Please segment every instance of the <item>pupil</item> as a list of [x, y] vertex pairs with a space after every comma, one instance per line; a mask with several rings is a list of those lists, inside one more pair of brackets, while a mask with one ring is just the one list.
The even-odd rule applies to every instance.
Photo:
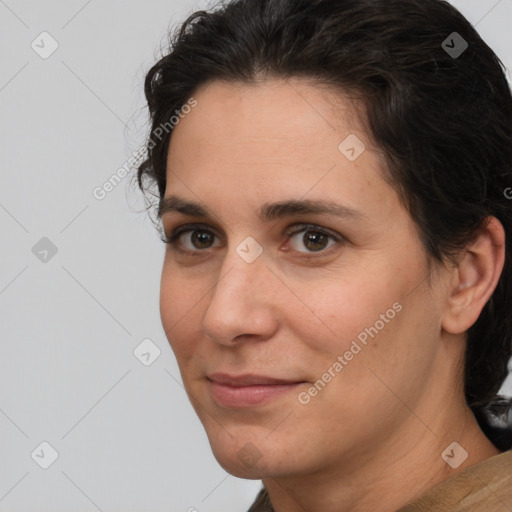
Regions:
[[203, 244], [208, 245], [209, 241], [211, 244], [211, 240], [208, 240], [212, 237], [207, 233], [203, 231], [196, 231], [194, 233], [196, 241], [198, 241], [199, 245]]
[[[305, 234], [304, 237], [305, 246], [312, 250], [316, 250], [324, 248], [326, 246], [321, 241], [325, 241], [326, 237], [323, 233], [315, 232], [309, 232], [309, 234]], [[313, 245], [311, 248], [309, 245], [310, 241]], [[316, 243], [316, 248], [315, 246]]]

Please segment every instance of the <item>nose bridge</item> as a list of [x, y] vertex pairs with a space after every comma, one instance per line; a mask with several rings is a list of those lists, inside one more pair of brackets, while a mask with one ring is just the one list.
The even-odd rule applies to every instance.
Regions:
[[267, 268], [262, 252], [256, 253], [257, 248], [251, 240], [244, 241], [235, 248], [230, 250], [224, 261], [218, 281], [211, 291], [209, 304], [203, 319], [203, 328], [208, 337], [219, 342], [230, 342], [239, 335], [246, 334], [269, 336], [274, 326], [274, 320], [270, 304], [272, 296], [266, 289], [269, 283], [270, 272]]
[[[248, 236], [235, 246], [230, 247], [224, 261], [220, 276], [214, 291], [214, 295], [219, 295], [222, 297], [226, 291], [228, 295], [233, 294], [239, 294], [240, 298], [244, 300], [255, 296], [255, 294], [249, 294], [250, 290], [263, 282], [267, 282], [269, 271], [267, 268], [262, 246], [252, 237]], [[248, 293], [247, 297], [244, 295]]]

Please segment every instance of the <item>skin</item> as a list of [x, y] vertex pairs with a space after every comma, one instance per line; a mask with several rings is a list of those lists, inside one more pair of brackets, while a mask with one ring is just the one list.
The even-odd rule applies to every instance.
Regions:
[[[427, 261], [416, 228], [393, 188], [383, 178], [383, 155], [372, 142], [358, 113], [356, 101], [302, 79], [287, 80], [267, 79], [254, 86], [214, 81], [195, 90], [196, 107], [174, 128], [168, 154], [166, 195], [204, 203], [214, 215], [198, 218], [174, 212], [163, 213], [162, 222], [167, 237], [179, 226], [199, 221], [207, 226], [206, 242], [198, 243], [193, 231], [182, 234], [176, 245], [167, 244], [161, 283], [161, 318], [189, 397], [207, 433], [215, 457], [225, 470], [238, 477], [263, 480], [276, 512], [313, 511], [395, 511], [444, 480], [474, 464], [500, 453], [482, 433], [464, 399], [461, 369], [466, 330], [474, 323], [496, 287], [504, 262], [504, 230], [495, 217], [460, 257], [458, 266], [439, 265], [432, 270], [429, 288]], [[222, 407], [214, 401], [206, 375], [218, 371], [237, 375], [249, 373], [303, 381], [298, 391], [307, 391], [349, 348], [360, 332], [373, 325], [396, 301], [403, 307], [306, 406], [300, 403], [294, 390], [263, 405], [241, 409]], [[263, 222], [256, 216], [261, 204], [290, 199], [329, 200], [359, 210], [367, 217], [363, 220], [343, 219], [323, 214], [304, 215]], [[322, 250], [304, 240], [307, 230], [288, 237], [286, 229], [298, 223], [312, 223], [344, 236], [347, 242], [324, 241]], [[349, 134], [355, 134], [367, 148], [355, 161], [350, 161], [337, 148]], [[454, 470], [440, 456], [454, 440], [468, 452], [468, 458]], [[250, 265], [235, 250], [250, 235], [264, 250]], [[252, 442], [253, 460], [245, 463], [237, 453]]]

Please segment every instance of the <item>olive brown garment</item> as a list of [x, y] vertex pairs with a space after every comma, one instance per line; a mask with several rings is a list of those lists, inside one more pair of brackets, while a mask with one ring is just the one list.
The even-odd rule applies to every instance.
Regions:
[[[440, 483], [417, 500], [401, 508], [396, 512], [512, 512], [512, 449], [489, 458], [469, 467], [450, 478]], [[265, 489], [263, 487], [248, 512], [274, 512]]]

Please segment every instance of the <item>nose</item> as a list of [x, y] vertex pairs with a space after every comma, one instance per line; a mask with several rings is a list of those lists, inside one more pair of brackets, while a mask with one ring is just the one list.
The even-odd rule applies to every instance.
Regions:
[[229, 346], [238, 343], [243, 339], [262, 340], [270, 338], [277, 331], [278, 324], [276, 306], [278, 299], [276, 292], [276, 278], [268, 268], [262, 255], [251, 263], [247, 263], [237, 254], [235, 250], [231, 249], [225, 260], [217, 282], [210, 294], [210, 301], [203, 319], [203, 330], [206, 336], [217, 343]]

